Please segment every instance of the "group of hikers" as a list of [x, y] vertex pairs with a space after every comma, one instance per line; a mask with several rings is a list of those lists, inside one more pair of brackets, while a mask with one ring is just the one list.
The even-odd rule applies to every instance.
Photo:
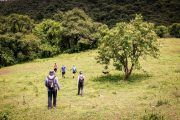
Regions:
[[[48, 109], [50, 109], [54, 107], [55, 109], [56, 107], [57, 95], [57, 91], [60, 90], [60, 85], [58, 79], [59, 78], [55, 75], [58, 70], [58, 67], [56, 63], [54, 65], [54, 70], [50, 71], [49, 70], [49, 75], [46, 77], [45, 82], [45, 86], [47, 87], [48, 93]], [[81, 95], [82, 97], [83, 93], [84, 81], [84, 76], [82, 72], [83, 71], [80, 71], [78, 77], [78, 82], [77, 80], [78, 86], [77, 84], [78, 88], [78, 95]], [[63, 64], [61, 68], [62, 78], [65, 78], [66, 68]], [[74, 66], [73, 64], [72, 69], [69, 69], [72, 71], [73, 77], [74, 79], [76, 72], [77, 74], [77, 70], [75, 64]]]

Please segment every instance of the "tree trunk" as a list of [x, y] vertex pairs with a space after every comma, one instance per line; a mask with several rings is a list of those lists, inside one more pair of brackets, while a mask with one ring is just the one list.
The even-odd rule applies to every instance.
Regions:
[[125, 74], [124, 80], [128, 80], [132, 72], [134, 65], [135, 64], [132, 64], [130, 69], [129, 70], [127, 65], [124, 69], [125, 71], [124, 70]]
[[129, 72], [125, 72], [125, 75], [124, 80], [128, 80], [130, 76]]

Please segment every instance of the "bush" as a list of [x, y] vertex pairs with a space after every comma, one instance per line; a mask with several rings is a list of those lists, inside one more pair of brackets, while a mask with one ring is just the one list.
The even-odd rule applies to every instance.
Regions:
[[164, 120], [164, 117], [156, 113], [150, 113], [146, 115], [144, 115], [142, 119], [145, 120]]
[[91, 47], [91, 43], [88, 39], [82, 38], [78, 41], [78, 46], [80, 51], [89, 49]]
[[0, 66], [6, 66], [14, 64], [18, 62], [22, 62], [32, 60], [38, 57], [39, 55], [40, 47], [40, 43], [38, 39], [34, 36], [32, 34], [28, 35], [24, 35], [20, 33], [15, 33], [17, 34], [10, 34], [0, 35], [0, 61], [1, 65]]
[[169, 101], [165, 99], [166, 100], [158, 100], [156, 106], [157, 107], [164, 105], [170, 104], [169, 103]]
[[1, 49], [0, 54], [0, 64], [1, 62], [0, 67], [5, 66], [11, 65], [15, 63], [16, 63], [15, 60], [13, 51], [8, 48], [2, 47], [0, 45], [0, 51]]
[[[21, 49], [18, 54], [20, 58], [19, 59], [17, 55], [17, 57], [19, 62], [32, 60], [40, 56], [39, 54], [40, 48], [40, 41], [37, 37], [32, 34], [28, 34], [30, 35], [26, 35], [19, 40], [19, 48]], [[20, 59], [21, 57], [21, 61]]]
[[55, 21], [50, 19], [46, 19], [48, 20], [44, 20], [40, 23], [36, 25], [34, 30], [33, 31], [33, 32], [40, 40], [43, 45], [44, 43], [43, 47], [41, 47], [42, 52], [43, 50], [42, 55], [44, 57], [46, 57], [54, 55], [58, 53], [60, 53], [60, 48], [61, 36], [63, 29], [62, 25], [61, 24], [61, 23]]
[[173, 24], [169, 27], [169, 29], [170, 35], [174, 37], [180, 38], [180, 23], [175, 23]]
[[160, 25], [162, 26], [156, 26], [155, 31], [158, 36], [162, 38], [162, 37], [166, 37], [164, 36], [168, 34], [168, 28], [166, 26]]
[[58, 48], [54, 46], [52, 46], [48, 44], [42, 44], [40, 47], [40, 57], [43, 58], [51, 57], [57, 54]]
[[7, 112], [4, 112], [0, 113], [0, 120], [9, 120], [10, 116], [9, 118], [9, 113]]

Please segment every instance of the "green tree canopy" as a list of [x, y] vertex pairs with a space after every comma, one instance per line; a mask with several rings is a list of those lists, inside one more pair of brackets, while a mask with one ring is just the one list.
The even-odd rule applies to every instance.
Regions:
[[96, 40], [93, 35], [97, 30], [98, 24], [94, 22], [93, 21], [84, 11], [76, 8], [73, 9], [68, 11], [63, 13], [64, 12], [58, 12], [58, 13], [54, 15], [54, 19], [57, 21], [61, 22], [63, 27], [64, 27], [63, 35], [63, 39], [61, 43], [61, 48], [67, 49], [71, 49], [73, 53], [73, 51], [77, 51], [83, 49], [81, 46], [81, 45], [85, 45], [88, 49], [89, 48], [94, 46], [92, 45], [96, 43]]
[[34, 26], [34, 21], [27, 16], [27, 15], [12, 14], [10, 15], [6, 18], [6, 23], [7, 31], [10, 32], [15, 33], [19, 32], [26, 33], [31, 32], [31, 31]]
[[60, 22], [56, 22], [56, 21], [49, 19], [45, 19], [47, 20], [44, 20], [40, 23], [36, 25], [34, 31], [33, 29], [33, 33], [41, 40], [42, 45], [42, 49], [48, 53], [46, 54], [47, 53], [42, 53], [47, 55], [42, 55], [46, 57], [51, 56], [60, 52], [60, 43], [62, 39], [61, 34], [62, 36], [63, 29], [62, 24]]
[[174, 37], [180, 38], [180, 23], [175, 23], [171, 25], [169, 29], [170, 35], [172, 35]]
[[168, 34], [168, 28], [166, 26], [160, 25], [161, 26], [156, 26], [155, 31], [158, 36], [162, 38], [163, 37]]
[[141, 15], [136, 15], [136, 18], [128, 23], [117, 23], [115, 27], [106, 32], [106, 35], [102, 38], [101, 43], [98, 49], [98, 56], [97, 58], [99, 63], [107, 65], [109, 65], [111, 59], [112, 61], [113, 59], [114, 66], [119, 70], [123, 70], [125, 74], [125, 79], [128, 79], [132, 72], [135, 68], [139, 68], [140, 65], [139, 60], [140, 57], [149, 55], [155, 57], [159, 56], [158, 55], [158, 50], [159, 52], [158, 45], [159, 45], [157, 39], [156, 34], [154, 31], [154, 25], [150, 23], [144, 22], [143, 23], [143, 19]]

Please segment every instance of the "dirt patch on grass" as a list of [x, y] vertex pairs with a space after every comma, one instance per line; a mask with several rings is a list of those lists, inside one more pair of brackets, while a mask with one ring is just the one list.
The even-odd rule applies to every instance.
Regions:
[[7, 75], [11, 73], [11, 70], [5, 69], [0, 69], [0, 75]]

